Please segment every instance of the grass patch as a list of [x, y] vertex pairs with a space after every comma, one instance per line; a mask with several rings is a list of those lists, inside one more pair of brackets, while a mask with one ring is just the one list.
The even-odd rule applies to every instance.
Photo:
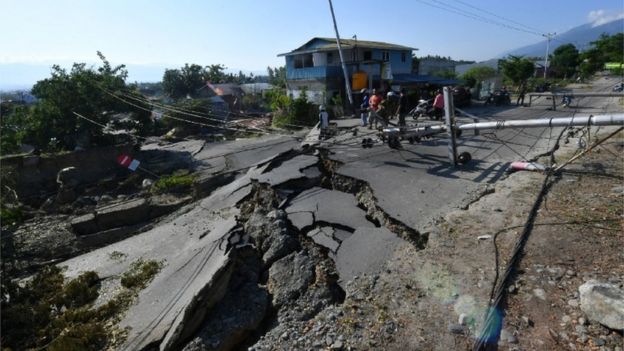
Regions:
[[146, 287], [147, 285], [160, 270], [162, 267], [162, 263], [154, 260], [149, 260], [145, 261], [140, 259], [131, 264], [130, 269], [122, 275], [121, 280], [122, 286], [131, 289], [137, 288], [142, 289]]
[[25, 218], [24, 214], [19, 206], [6, 206], [2, 205], [0, 208], [0, 221], [2, 226], [16, 226], [22, 223]]
[[173, 175], [162, 177], [155, 182], [151, 188], [151, 192], [156, 194], [167, 193], [184, 192], [189, 191], [191, 187], [195, 181], [195, 176], [190, 174], [183, 175]]
[[122, 252], [118, 251], [113, 251], [109, 254], [109, 258], [113, 260], [120, 261], [122, 261], [127, 255]]
[[21, 350], [34, 348], [52, 350], [92, 350], [104, 348], [107, 343], [107, 334], [111, 328], [106, 326], [107, 318], [100, 313], [100, 309], [91, 309], [92, 302], [98, 297], [99, 276], [94, 272], [86, 272], [69, 282], [65, 282], [61, 269], [55, 266], [45, 268], [22, 287], [10, 281], [2, 282], [2, 314], [3, 350]]
[[99, 295], [100, 278], [96, 272], [86, 272], [74, 279], [65, 282], [61, 267], [53, 266], [45, 267], [29, 281], [20, 286], [3, 275], [2, 288], [2, 312], [1, 317], [2, 339], [2, 351], [11, 350], [43, 349], [52, 351], [93, 350], [116, 349], [125, 341], [127, 331], [116, 326], [125, 310], [131, 305], [139, 291], [147, 285], [162, 266], [160, 262], [138, 260], [132, 264], [129, 271], [122, 275], [122, 291], [106, 303], [96, 308], [92, 305]]

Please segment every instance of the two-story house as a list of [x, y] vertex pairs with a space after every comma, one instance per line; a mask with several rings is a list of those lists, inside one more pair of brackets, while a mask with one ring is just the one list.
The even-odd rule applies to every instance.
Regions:
[[[290, 52], [277, 55], [285, 57], [288, 94], [298, 98], [302, 91], [306, 91], [308, 98], [315, 103], [327, 103], [332, 97], [339, 95], [346, 101], [344, 78], [336, 38], [321, 38], [315, 37], [300, 47]], [[353, 39], [341, 39], [341, 45], [352, 89], [355, 93], [363, 88], [375, 88], [383, 90], [388, 89], [392, 81], [410, 75], [412, 68], [412, 51], [416, 49], [400, 45], [378, 42]]]

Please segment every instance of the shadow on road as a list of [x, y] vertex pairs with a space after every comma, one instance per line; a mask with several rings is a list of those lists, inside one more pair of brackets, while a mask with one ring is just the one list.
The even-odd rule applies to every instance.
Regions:
[[476, 177], [472, 179], [473, 182], [480, 183], [484, 181], [491, 184], [496, 182], [504, 175], [510, 164], [509, 162], [506, 163], [496, 162], [485, 168], [483, 167], [488, 164], [480, 160], [472, 160], [466, 165], [454, 167], [450, 162], [443, 162], [438, 166], [427, 170], [427, 173], [434, 175], [452, 179], [461, 179], [461, 173], [479, 173]]

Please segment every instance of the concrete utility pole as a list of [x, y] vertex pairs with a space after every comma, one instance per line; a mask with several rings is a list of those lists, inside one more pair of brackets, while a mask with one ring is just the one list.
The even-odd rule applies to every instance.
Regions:
[[348, 73], [344, 59], [343, 54], [341, 47], [340, 39], [336, 21], [332, 4], [332, 0], [328, 0], [333, 21], [335, 31], [336, 35], [338, 49], [342, 67], [345, 81], [346, 90], [349, 102], [352, 109], [354, 105], [351, 88], [348, 76]]
[[555, 33], [549, 33], [541, 35], [547, 38], [546, 54], [545, 58], [544, 75], [544, 79], [547, 79], [548, 62], [549, 52], [549, 44], [552, 38], [553, 37], [557, 34]]

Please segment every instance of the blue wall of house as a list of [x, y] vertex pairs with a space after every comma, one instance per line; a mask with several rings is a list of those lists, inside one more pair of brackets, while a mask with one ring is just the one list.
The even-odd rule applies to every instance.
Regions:
[[[285, 56], [286, 66], [286, 75], [288, 80], [299, 80], [320, 79], [336, 77], [342, 75], [342, 71], [339, 62], [326, 66], [322, 66], [301, 68], [294, 68], [294, 56]], [[391, 65], [393, 74], [411, 73], [411, 51], [388, 50], [389, 54], [389, 61]], [[384, 50], [372, 49], [372, 60], [382, 60]], [[371, 71], [375, 74], [379, 74], [379, 64], [372, 64]], [[350, 64], [349, 68], [350, 74], [355, 69]], [[402, 61], [402, 53], [405, 53], [405, 62]], [[362, 64], [362, 69], [367, 70]], [[312, 44], [319, 42], [315, 40]], [[338, 55], [335, 55], [337, 60]]]

